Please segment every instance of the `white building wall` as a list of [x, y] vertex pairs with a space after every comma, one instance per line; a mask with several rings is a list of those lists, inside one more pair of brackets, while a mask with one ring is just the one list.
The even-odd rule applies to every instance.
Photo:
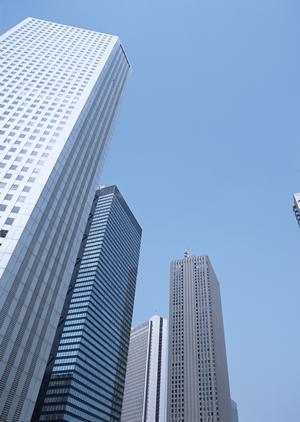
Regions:
[[[130, 342], [125, 386], [121, 422], [164, 422], [166, 413], [166, 381], [167, 359], [167, 321], [159, 316], [154, 316], [146, 323], [133, 329]], [[146, 336], [147, 334], [147, 345], [145, 344]], [[138, 369], [143, 367], [143, 370]]]
[[29, 17], [0, 38], [0, 245], [0, 414], [0, 421], [29, 422], [40, 385], [77, 254], [77, 246], [80, 242], [94, 193], [98, 184], [104, 153], [121, 94], [128, 74], [129, 65], [117, 37], [43, 21]]
[[[164, 421], [165, 405], [166, 357], [167, 359], [166, 353], [167, 325], [167, 321], [158, 316], [155, 316], [150, 319], [150, 323], [152, 323], [152, 334], [151, 343], [149, 346], [150, 353], [149, 360], [149, 374], [147, 390], [148, 395], [147, 400], [146, 413], [145, 422], [157, 422], [157, 414], [160, 421]], [[160, 333], [160, 324], [162, 324], [162, 333]], [[157, 413], [157, 404], [159, 408]]]
[[144, 413], [144, 408], [146, 389], [146, 380], [148, 357], [149, 331], [149, 320], [143, 324], [131, 330], [131, 332], [125, 381], [121, 420], [123, 422], [139, 422], [143, 421]]

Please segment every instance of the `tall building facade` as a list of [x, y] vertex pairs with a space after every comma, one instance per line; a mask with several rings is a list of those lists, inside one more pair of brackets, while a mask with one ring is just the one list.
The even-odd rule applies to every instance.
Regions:
[[185, 252], [185, 257], [171, 262], [170, 281], [169, 337], [168, 393], [168, 422], [232, 422], [232, 415], [228, 374], [219, 284], [211, 264], [207, 256], [189, 256]]
[[238, 414], [238, 410], [237, 405], [235, 401], [231, 399], [232, 411], [233, 418], [233, 422], [239, 422]]
[[0, 37], [0, 289], [0, 421], [28, 422], [31, 416], [51, 347], [76, 259], [77, 253], [97, 185], [105, 150], [119, 102], [129, 71], [129, 65], [118, 37], [48, 22], [29, 17]]
[[300, 193], [295, 193], [294, 195], [294, 199], [293, 210], [295, 214], [297, 221], [300, 227]]
[[154, 316], [150, 320], [135, 328], [131, 332], [124, 395], [122, 411], [121, 422], [165, 422], [166, 402], [167, 359], [167, 321], [159, 316]]
[[110, 186], [97, 191], [83, 238], [54, 343], [32, 421], [120, 421], [133, 309], [141, 236], [141, 229], [136, 220], [116, 186]]

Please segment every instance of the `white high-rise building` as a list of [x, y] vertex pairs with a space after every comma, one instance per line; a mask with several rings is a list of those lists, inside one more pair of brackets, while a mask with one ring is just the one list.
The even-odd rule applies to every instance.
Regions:
[[167, 358], [167, 320], [159, 316], [153, 316], [150, 320], [132, 330], [130, 340], [126, 377], [122, 410], [121, 422], [165, 422], [166, 402]]
[[221, 302], [219, 284], [208, 256], [189, 256], [186, 251], [184, 258], [176, 260], [171, 262], [170, 281], [169, 341], [168, 376], [168, 409], [167, 422], [233, 422], [227, 364]]
[[300, 193], [295, 193], [294, 195], [294, 199], [293, 210], [294, 212], [299, 225], [300, 227]]
[[73, 269], [95, 190], [99, 182], [99, 176], [106, 147], [121, 95], [129, 72], [129, 65], [118, 37], [31, 18], [28, 18], [0, 37], [0, 260], [0, 421], [29, 422], [43, 375]]

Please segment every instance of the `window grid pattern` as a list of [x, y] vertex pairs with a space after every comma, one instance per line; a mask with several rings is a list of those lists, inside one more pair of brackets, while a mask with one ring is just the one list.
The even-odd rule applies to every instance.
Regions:
[[147, 358], [149, 343], [149, 320], [143, 324], [135, 328], [131, 331], [130, 342], [128, 357], [127, 370], [122, 411], [121, 422], [142, 422], [144, 419], [144, 407], [147, 369], [148, 365]]
[[110, 35], [80, 29], [29, 18], [15, 30], [0, 38], [0, 201], [0, 223], [1, 243], [0, 276], [22, 231], [64, 144], [81, 99], [86, 96], [94, 79], [96, 69], [106, 58], [116, 38]]
[[196, 420], [200, 422], [231, 422], [230, 397], [221, 306], [218, 282], [208, 258], [204, 256], [194, 256], [171, 262], [170, 288], [169, 337], [168, 409], [168, 422], [184, 422]]
[[78, 257], [77, 270], [75, 266], [71, 298], [64, 320], [64, 325], [51, 373], [46, 395], [39, 418], [40, 422], [57, 418], [68, 421], [69, 416], [83, 420], [96, 421], [101, 420], [120, 421], [129, 342], [141, 235], [141, 229], [115, 186], [97, 191], [94, 209], [90, 215], [92, 221], [84, 237], [84, 249]]
[[156, 314], [148, 321], [132, 329], [130, 339], [124, 395], [121, 418], [121, 422], [161, 422], [165, 421], [165, 388], [167, 352], [167, 321]]
[[[129, 65], [118, 38], [29, 18], [0, 38], [0, 49], [6, 54], [0, 57], [1, 87], [2, 92], [0, 114], [1, 119], [0, 145], [4, 147], [0, 171], [1, 184], [0, 231], [0, 295], [1, 301], [0, 322], [3, 332], [0, 342], [0, 422], [30, 420], [51, 347], [76, 258], [77, 251], [74, 245], [79, 244], [84, 230], [84, 226], [99, 178], [106, 146], [129, 70]], [[58, 58], [66, 73], [57, 65], [58, 73], [53, 75], [58, 81], [62, 74], [69, 78], [70, 88], [77, 89], [72, 93], [59, 84], [57, 98], [50, 82], [43, 81], [37, 85], [31, 78], [30, 69], [39, 64], [37, 75], [42, 79], [49, 69], [47, 65], [47, 53], [51, 56], [54, 63]], [[89, 55], [89, 59], [81, 52], [83, 64], [88, 66], [80, 80], [81, 68], [67, 62], [69, 49], [76, 56], [76, 46], [72, 44], [76, 38], [79, 50], [81, 40], [85, 41], [82, 47]], [[94, 38], [99, 45], [98, 53], [89, 50]], [[26, 43], [33, 39], [31, 48], [22, 48], [22, 42]], [[25, 84], [23, 90], [17, 85], [21, 79]], [[3, 141], [9, 141], [9, 148], [17, 148], [7, 153], [8, 143]], [[33, 126], [21, 121], [25, 117]], [[17, 120], [8, 123], [9, 118]], [[72, 76], [72, 68], [77, 74]], [[20, 74], [13, 73], [15, 68]], [[72, 84], [77, 80], [78, 86]]]

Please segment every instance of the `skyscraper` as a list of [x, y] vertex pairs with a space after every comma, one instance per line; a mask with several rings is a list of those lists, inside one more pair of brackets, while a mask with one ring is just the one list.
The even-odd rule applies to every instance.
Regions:
[[141, 235], [141, 228], [115, 185], [97, 190], [79, 253], [53, 347], [34, 414], [33, 421], [69, 421], [74, 420], [79, 421], [120, 420], [133, 308]]
[[235, 401], [231, 399], [232, 410], [233, 418], [233, 422], [239, 422], [238, 414], [238, 410], [237, 405]]
[[129, 351], [126, 376], [121, 422], [165, 422], [166, 391], [167, 363], [167, 321], [159, 316], [154, 316], [150, 320], [135, 328], [131, 331]]
[[294, 212], [299, 225], [300, 227], [300, 193], [295, 193], [294, 195], [294, 199], [293, 210]]
[[169, 335], [168, 395], [168, 422], [232, 422], [232, 415], [223, 324], [219, 284], [208, 257], [204, 256], [195, 256], [189, 257], [186, 251], [184, 258], [171, 262], [170, 286]]
[[117, 37], [31, 18], [28, 18], [0, 37], [0, 256], [0, 421], [26, 422], [30, 420], [76, 259], [78, 248], [96, 188], [107, 142], [129, 69], [127, 59]]

